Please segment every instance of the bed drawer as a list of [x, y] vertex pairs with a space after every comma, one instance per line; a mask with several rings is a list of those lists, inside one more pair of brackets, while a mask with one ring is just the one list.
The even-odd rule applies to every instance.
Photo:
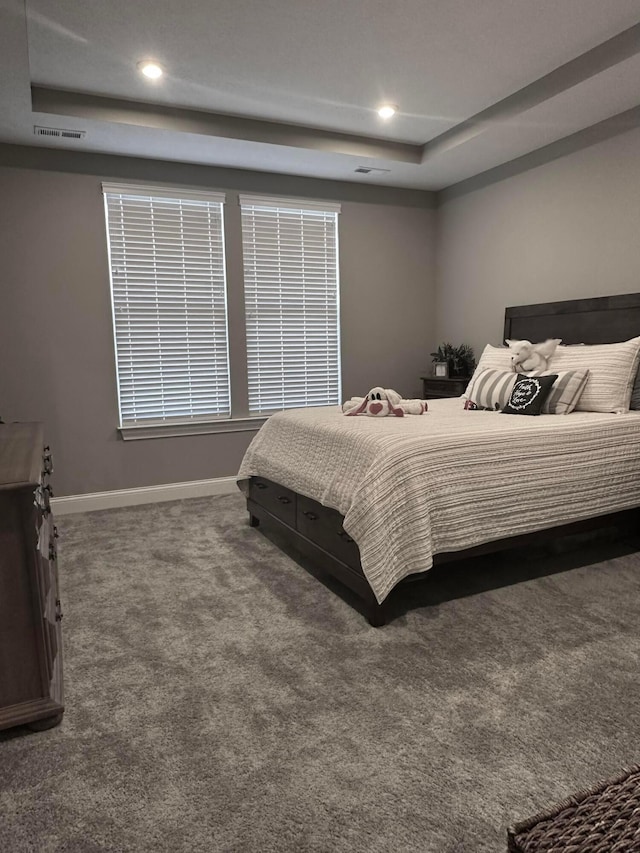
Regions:
[[296, 522], [298, 532], [305, 536], [334, 555], [340, 560], [355, 569], [360, 570], [360, 557], [357, 545], [344, 530], [342, 524], [343, 518], [336, 510], [328, 508], [309, 498], [298, 495]]
[[252, 477], [250, 481], [250, 498], [278, 518], [290, 526], [295, 528], [296, 516], [296, 493], [265, 478], [259, 477]]

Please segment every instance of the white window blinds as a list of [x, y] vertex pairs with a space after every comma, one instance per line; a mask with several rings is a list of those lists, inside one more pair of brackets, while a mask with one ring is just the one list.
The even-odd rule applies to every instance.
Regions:
[[333, 204], [241, 196], [242, 229], [246, 320], [249, 411], [251, 415], [261, 415], [288, 408], [338, 404], [341, 396], [340, 379], [338, 249], [337, 219], [340, 207]]
[[211, 420], [230, 416], [230, 396], [222, 194], [205, 193], [105, 184], [103, 188], [106, 209], [121, 427]]

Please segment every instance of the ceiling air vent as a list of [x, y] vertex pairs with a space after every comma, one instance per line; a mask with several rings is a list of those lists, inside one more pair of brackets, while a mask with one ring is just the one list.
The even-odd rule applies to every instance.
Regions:
[[79, 139], [83, 139], [86, 135], [86, 131], [77, 130], [52, 128], [40, 126], [34, 126], [34, 133], [36, 136], [40, 136], [56, 138]]
[[355, 173], [364, 174], [370, 174], [372, 173], [376, 175], [386, 174], [390, 172], [390, 169], [386, 169], [362, 166], [355, 169]]

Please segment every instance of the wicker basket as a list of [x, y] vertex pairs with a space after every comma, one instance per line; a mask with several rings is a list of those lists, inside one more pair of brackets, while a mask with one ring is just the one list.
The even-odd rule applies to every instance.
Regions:
[[549, 810], [517, 824], [508, 831], [508, 853], [640, 853], [640, 765], [628, 769], [621, 775], [587, 790], [580, 791]]

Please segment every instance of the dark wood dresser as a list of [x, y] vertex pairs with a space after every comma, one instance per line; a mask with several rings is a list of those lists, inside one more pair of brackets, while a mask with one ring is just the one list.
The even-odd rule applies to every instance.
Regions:
[[461, 396], [464, 392], [469, 382], [470, 377], [449, 377], [449, 378], [429, 376], [422, 376], [421, 378], [423, 385], [423, 399], [429, 399], [438, 398], [457, 397]]
[[0, 730], [25, 723], [37, 731], [60, 723], [64, 711], [63, 700], [62, 647], [61, 624], [62, 615], [59, 595], [56, 544], [57, 533], [50, 506], [52, 461], [48, 446], [43, 448], [43, 426], [36, 423], [0, 424]]

